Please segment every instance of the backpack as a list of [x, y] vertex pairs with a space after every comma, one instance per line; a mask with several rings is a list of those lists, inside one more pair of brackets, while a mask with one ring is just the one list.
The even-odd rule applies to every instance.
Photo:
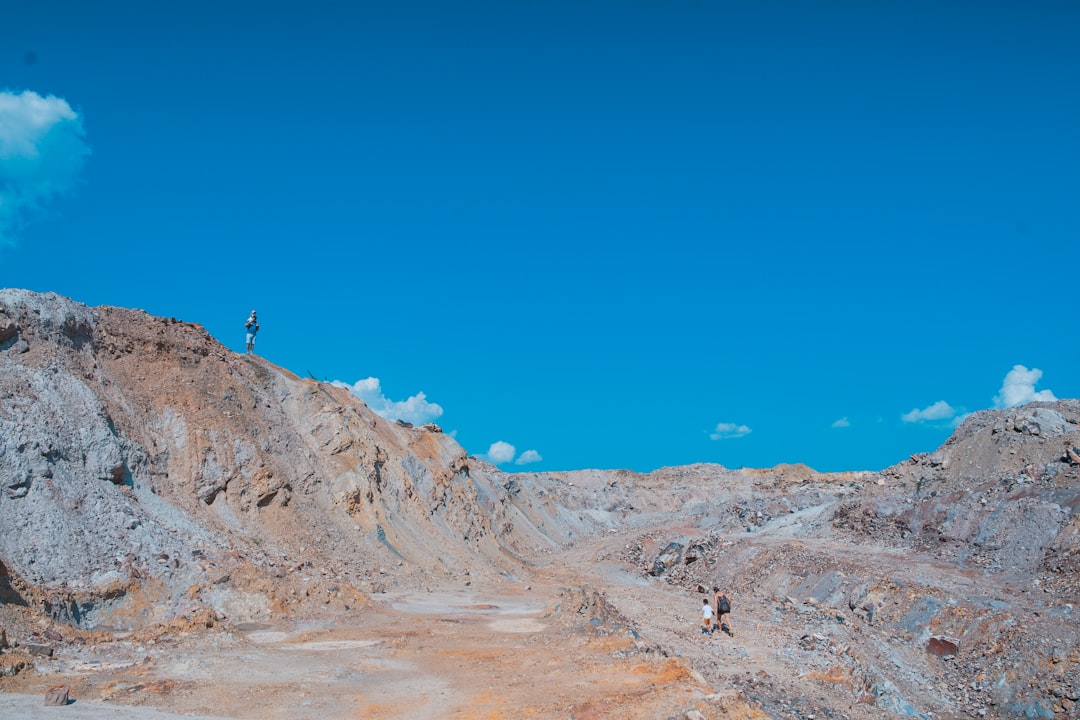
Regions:
[[718, 601], [718, 609], [719, 613], [730, 613], [731, 607], [729, 599], [723, 594]]

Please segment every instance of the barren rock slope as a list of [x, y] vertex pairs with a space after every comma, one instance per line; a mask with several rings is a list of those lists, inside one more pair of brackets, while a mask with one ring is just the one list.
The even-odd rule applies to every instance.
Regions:
[[[214, 584], [217, 599], [185, 597], [185, 590], [243, 568], [281, 574], [298, 564], [329, 568], [365, 587], [382, 583], [387, 569], [408, 561], [410, 568], [465, 568], [477, 555], [498, 562], [502, 556], [479, 507], [461, 447], [434, 427], [408, 428], [378, 418], [347, 390], [299, 378], [259, 358], [233, 354], [210, 337], [200, 326], [117, 308], [88, 308], [57, 296], [6, 289], [0, 293], [0, 327], [6, 328], [0, 350], [0, 555], [12, 583], [47, 605], [55, 616], [84, 625], [136, 626], [182, 613], [191, 599], [229, 606], [229, 583]], [[133, 613], [129, 605], [133, 591], [152, 586], [155, 601]], [[256, 618], [271, 610], [264, 600], [261, 607], [232, 608], [237, 615]]]
[[[435, 426], [413, 428], [382, 420], [349, 392], [226, 350], [197, 325], [118, 308], [89, 308], [59, 296], [0, 289], [0, 716], [34, 717], [18, 694], [65, 681], [86, 709], [99, 701], [224, 717], [413, 718], [728, 718], [1029, 717], [1076, 716], [1080, 694], [1079, 469], [1068, 448], [1080, 443], [1080, 401], [1070, 400], [974, 414], [937, 452], [913, 457], [880, 473], [819, 473], [800, 465], [737, 471], [714, 465], [663, 468], [647, 474], [619, 471], [508, 474], [471, 457]], [[716, 585], [734, 598], [733, 636], [703, 636], [698, 630], [701, 599]]]

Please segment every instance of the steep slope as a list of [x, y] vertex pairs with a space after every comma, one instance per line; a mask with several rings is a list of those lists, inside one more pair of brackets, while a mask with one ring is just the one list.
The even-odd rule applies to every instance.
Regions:
[[[86, 625], [144, 622], [166, 618], [191, 607], [190, 586], [214, 586], [213, 604], [241, 617], [265, 615], [272, 601], [239, 592], [230, 600], [229, 583], [213, 582], [246, 566], [251, 577], [282, 575], [290, 567], [314, 567], [368, 591], [408, 572], [452, 573], [485, 559], [497, 564], [503, 557], [477, 501], [462, 448], [435, 427], [409, 428], [379, 418], [349, 391], [295, 376], [259, 358], [233, 354], [211, 338], [200, 326], [120, 308], [88, 308], [58, 296], [3, 289], [0, 294], [0, 559], [7, 569], [9, 592], [28, 593], [58, 616]], [[136, 614], [119, 609], [140, 590], [173, 602], [144, 604]], [[244, 609], [243, 596], [255, 603]]]

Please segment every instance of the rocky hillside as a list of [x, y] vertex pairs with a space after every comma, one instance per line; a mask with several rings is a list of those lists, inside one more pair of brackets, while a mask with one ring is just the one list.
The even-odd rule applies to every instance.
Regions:
[[491, 527], [486, 491], [471, 480], [465, 451], [434, 425], [415, 428], [384, 421], [346, 390], [296, 376], [259, 358], [235, 354], [217, 343], [201, 326], [114, 307], [89, 308], [58, 296], [0, 290], [0, 574], [0, 592], [45, 608], [55, 616], [83, 626], [143, 624], [175, 616], [201, 601], [238, 617], [258, 617], [284, 602], [292, 588], [275, 581], [280, 598], [239, 590], [259, 577], [295, 578], [294, 570], [339, 577], [368, 592], [406, 573], [496, 569], [505, 559]]
[[[0, 289], [0, 636], [39, 637], [41, 627], [64, 627], [63, 636], [98, 641], [104, 631], [137, 631], [183, 623], [247, 623], [374, 614], [372, 598], [442, 587], [492, 586], [518, 579], [559, 588], [545, 618], [559, 618], [568, 633], [627, 633], [633, 651], [663, 658], [665, 672], [718, 690], [693, 706], [701, 717], [1075, 717], [1080, 697], [1080, 455], [1080, 401], [1069, 400], [973, 414], [937, 452], [917, 455], [880, 473], [820, 473], [801, 465], [742, 471], [709, 464], [667, 468], [644, 474], [618, 470], [509, 474], [472, 457], [434, 425], [415, 427], [385, 421], [347, 391], [225, 349], [197, 325], [120, 308], [89, 308], [59, 296]], [[701, 596], [715, 585], [734, 593], [743, 650], [703, 648], [692, 631]], [[639, 695], [623, 697], [616, 691], [578, 704], [620, 710], [622, 717], [653, 717]], [[657, 707], [686, 700], [684, 683], [651, 699]], [[589, 597], [574, 614], [560, 610], [567, 597]]]
[[[692, 593], [720, 585], [771, 617], [768, 631], [788, 661], [804, 676], [840, 691], [824, 708], [836, 710], [845, 699], [910, 717], [1075, 717], [1080, 696], [1080, 519], [1080, 459], [1073, 448], [1080, 442], [1080, 401], [1068, 400], [973, 414], [936, 453], [918, 455], [879, 474], [821, 475], [760, 471], [752, 487], [718, 492], [731, 502], [705, 507], [675, 533], [657, 523], [621, 556], [644, 572]], [[740, 678], [732, 681], [750, 696], [770, 696], [782, 708], [786, 706], [775, 683]], [[786, 704], [796, 718], [814, 710]], [[723, 478], [725, 471], [704, 472], [711, 478]], [[684, 477], [694, 469], [673, 470]]]

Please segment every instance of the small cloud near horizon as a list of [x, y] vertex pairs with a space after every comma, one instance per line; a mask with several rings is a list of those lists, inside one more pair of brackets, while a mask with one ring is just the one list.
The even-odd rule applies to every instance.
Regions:
[[516, 465], [524, 465], [542, 461], [541, 455], [535, 450], [527, 450], [520, 455], [515, 462]]
[[517, 465], [523, 465], [542, 461], [541, 455], [535, 450], [528, 450], [523, 452], [515, 459], [517, 452], [515, 446], [504, 441], [497, 441], [489, 447], [487, 452], [480, 455], [480, 457], [496, 465], [500, 465], [508, 463], [512, 461]]
[[432, 421], [443, 414], [443, 408], [437, 404], [427, 401], [425, 393], [420, 392], [402, 401], [395, 401], [388, 398], [383, 394], [379, 378], [370, 377], [350, 385], [336, 380], [331, 385], [348, 389], [367, 404], [369, 408], [379, 416], [392, 421], [402, 420], [417, 425]]
[[711, 440], [734, 439], [744, 437], [752, 432], [752, 429], [746, 425], [739, 425], [735, 423], [718, 423], [709, 436]]
[[50, 95], [43, 97], [32, 91], [17, 93], [0, 90], [0, 247], [15, 247], [18, 231], [55, 198], [67, 194], [74, 188], [90, 150], [85, 138], [82, 116], [71, 108], [66, 100]]
[[1014, 366], [1006, 376], [998, 393], [993, 399], [995, 408], [1001, 409], [1025, 404], [1036, 401], [1054, 401], [1058, 399], [1050, 389], [1035, 391], [1034, 386], [1041, 378], [1043, 373], [1040, 369], [1034, 368], [1030, 370], [1025, 366], [1019, 364]]
[[502, 464], [512, 461], [516, 453], [516, 448], [512, 445], [503, 441], [497, 441], [490, 446], [488, 452], [482, 456], [494, 465]]
[[946, 421], [950, 420], [956, 416], [957, 412], [950, 404], [943, 400], [941, 400], [923, 409], [916, 408], [901, 416], [901, 420], [906, 423], [922, 423], [929, 422]]
[[[1058, 399], [1050, 389], [1035, 391], [1035, 385], [1042, 377], [1042, 370], [1035, 368], [1029, 369], [1022, 365], [1015, 365], [1007, 374], [998, 393], [993, 399], [995, 409], [1001, 409], [1021, 405], [1036, 401], [1054, 401]], [[960, 425], [972, 413], [966, 413], [954, 408], [944, 400], [939, 401], [923, 409], [916, 408], [900, 416], [903, 423], [944, 423], [954, 428]]]
[[851, 426], [850, 420], [845, 416], [835, 421], [831, 426], [833, 428], [846, 428]]

